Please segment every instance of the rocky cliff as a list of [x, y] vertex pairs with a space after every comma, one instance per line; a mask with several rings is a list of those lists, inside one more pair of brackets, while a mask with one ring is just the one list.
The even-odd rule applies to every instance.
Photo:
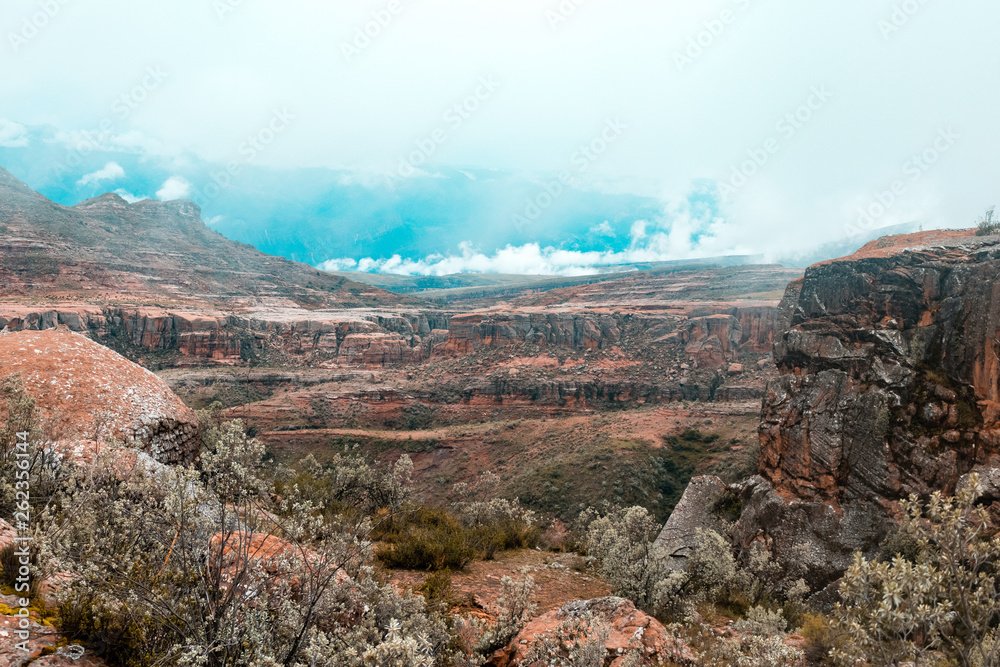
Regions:
[[278, 354], [289, 364], [379, 367], [418, 364], [434, 358], [469, 355], [479, 351], [523, 344], [571, 350], [606, 350], [623, 344], [630, 330], [646, 333], [640, 347], [659, 350], [671, 350], [700, 369], [718, 369], [738, 360], [740, 353], [767, 354], [773, 339], [777, 310], [773, 304], [740, 306], [707, 303], [662, 313], [544, 312], [490, 312], [456, 313], [447, 311], [354, 309], [346, 310], [259, 309], [236, 313], [213, 309], [171, 309], [151, 307], [62, 304], [48, 308], [0, 303], [0, 330], [44, 330], [63, 325], [133, 357], [178, 354], [187, 365], [204, 362], [234, 364]]
[[733, 489], [742, 496], [743, 512], [736, 531], [744, 541], [765, 538], [785, 552], [798, 543], [809, 543], [811, 582], [818, 587], [838, 577], [856, 550], [871, 553], [887, 532], [898, 500], [910, 494], [925, 495], [937, 489], [952, 493], [963, 476], [974, 470], [990, 471], [1000, 464], [1000, 239], [953, 232], [890, 238], [871, 243], [853, 256], [813, 266], [788, 289], [779, 318], [788, 327], [776, 340], [773, 357], [782, 375], [770, 383], [763, 404], [760, 433], [762, 455], [759, 476]]

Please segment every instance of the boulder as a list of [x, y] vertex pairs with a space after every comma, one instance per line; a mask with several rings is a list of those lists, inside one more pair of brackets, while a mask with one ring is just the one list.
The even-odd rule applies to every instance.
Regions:
[[65, 330], [7, 332], [0, 336], [0, 377], [19, 373], [27, 390], [34, 398], [46, 424], [49, 438], [68, 440], [97, 440], [112, 436], [135, 448], [149, 452], [156, 460], [166, 463], [188, 463], [196, 456], [200, 445], [198, 417], [156, 375], [107, 348], [81, 335]]
[[543, 662], [526, 663], [525, 659], [542, 638], [555, 638], [560, 624], [573, 619], [591, 619], [606, 627], [609, 633], [605, 646], [611, 667], [618, 667], [623, 664], [629, 649], [638, 649], [643, 657], [642, 664], [651, 666], [663, 664], [696, 665], [694, 654], [682, 641], [670, 634], [660, 622], [637, 609], [632, 602], [618, 597], [606, 597], [590, 600], [569, 602], [561, 608], [544, 614], [530, 621], [513, 640], [508, 647], [497, 652], [488, 663], [496, 667], [542, 667]]
[[702, 529], [709, 529], [721, 532], [722, 528], [721, 521], [715, 509], [717, 503], [727, 491], [726, 485], [719, 478], [712, 476], [700, 476], [692, 479], [655, 541], [656, 546], [664, 548], [670, 555], [670, 565], [672, 569], [683, 570], [686, 559], [696, 545], [697, 530]]

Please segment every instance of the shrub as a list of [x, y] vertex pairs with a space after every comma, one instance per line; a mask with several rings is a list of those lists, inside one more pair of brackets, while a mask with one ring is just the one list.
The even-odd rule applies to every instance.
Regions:
[[429, 606], [437, 604], [441, 604], [446, 607], [450, 607], [454, 601], [453, 596], [451, 574], [446, 570], [431, 573], [417, 590], [421, 593]]
[[71, 641], [79, 641], [88, 646], [96, 647], [106, 663], [113, 667], [145, 667], [155, 664], [157, 649], [162, 648], [163, 631], [149, 618], [144, 619], [133, 616], [128, 605], [122, 604], [112, 608], [104, 605], [97, 597], [82, 597], [70, 596], [59, 605], [57, 621], [61, 633]]
[[671, 576], [667, 566], [667, 553], [653, 544], [659, 527], [648, 511], [640, 506], [613, 512], [590, 522], [587, 531], [587, 553], [600, 561], [598, 571], [611, 586], [615, 593], [631, 600], [639, 607], [648, 611], [659, 607], [661, 603], [661, 592], [657, 589]]
[[522, 507], [518, 501], [498, 496], [501, 480], [493, 472], [487, 471], [481, 474], [474, 485], [457, 484], [453, 490], [459, 499], [451, 506], [469, 531], [470, 543], [483, 559], [491, 560], [499, 551], [536, 546], [540, 538], [541, 530], [536, 524], [534, 513]]
[[818, 614], [805, 614], [798, 633], [806, 639], [804, 654], [808, 663], [814, 665], [828, 665], [833, 663], [829, 653], [835, 648], [835, 635], [832, 625], [828, 619]]
[[1000, 644], [993, 630], [1000, 619], [1000, 541], [985, 509], [975, 504], [980, 492], [978, 475], [972, 474], [967, 485], [954, 497], [945, 497], [937, 491], [925, 505], [914, 496], [900, 504], [905, 516], [901, 528], [917, 542], [919, 554], [915, 563], [898, 554], [890, 561], [869, 561], [858, 554], [841, 581], [840, 592], [844, 602], [835, 606], [835, 621], [846, 638], [845, 645], [836, 651], [839, 658], [847, 662], [864, 656], [895, 665], [904, 660], [920, 661], [941, 651], [964, 666], [974, 664], [995, 665], [1000, 659]]
[[[224, 428], [217, 447], [202, 456], [203, 472], [161, 465], [139, 454], [137, 466], [121, 465], [133, 455], [113, 447], [104, 450], [89, 469], [76, 471], [51, 512], [38, 518], [37, 527], [46, 562], [55, 563], [72, 576], [58, 623], [72, 637], [89, 639], [98, 653], [119, 665], [163, 664], [214, 667], [296, 664], [318, 633], [358, 627], [373, 629], [355, 648], [376, 650], [386, 640], [385, 628], [394, 617], [405, 624], [393, 637], [404, 643], [414, 640], [436, 655], [448, 642], [418, 637], [399, 610], [407, 605], [415, 619], [424, 613], [423, 600], [412, 604], [394, 601], [393, 593], [368, 584], [362, 564], [370, 553], [365, 520], [354, 525], [328, 519], [309, 502], [290, 492], [280, 506], [273, 505], [268, 486], [260, 476], [259, 445], [231, 426]], [[289, 541], [244, 532], [243, 525], [262, 525], [266, 516]], [[389, 617], [371, 618], [379, 605], [387, 605]], [[353, 664], [339, 658], [325, 664]], [[363, 593], [379, 599], [357, 601]], [[222, 504], [212, 488], [230, 501]], [[341, 581], [344, 573], [355, 579]]]
[[479, 654], [488, 656], [498, 649], [507, 646], [534, 613], [536, 606], [531, 599], [535, 589], [534, 579], [529, 574], [523, 574], [518, 580], [505, 575], [501, 581], [501, 593], [497, 600], [498, 613], [495, 622], [485, 630], [477, 642], [476, 649]]
[[985, 213], [982, 218], [978, 223], [976, 232], [977, 236], [987, 236], [1000, 234], [1000, 218], [995, 217], [995, 207], [990, 207]]
[[284, 469], [275, 483], [275, 492], [280, 495], [294, 494], [308, 501], [318, 508], [322, 507], [334, 514], [340, 513], [376, 515], [382, 509], [382, 518], [393, 515], [400, 510], [412, 494], [412, 461], [405, 453], [391, 467], [385, 468], [371, 464], [362, 457], [337, 454], [323, 467], [311, 455], [300, 461], [294, 471]]
[[0, 583], [3, 587], [13, 589], [18, 596], [33, 599], [37, 599], [40, 582], [40, 578], [37, 573], [38, 555], [36, 549], [31, 549], [29, 558], [31, 571], [31, 576], [26, 596], [23, 591], [17, 591], [19, 571], [21, 566], [21, 557], [15, 554], [21, 549], [17, 543], [13, 543], [0, 550]]
[[760, 606], [750, 608], [744, 619], [736, 622], [735, 627], [736, 631], [764, 636], [784, 634], [787, 629], [787, 622], [780, 611], [770, 610]]
[[502, 518], [489, 523], [466, 529], [467, 538], [471, 547], [476, 553], [478, 557], [487, 560], [492, 560], [499, 552], [508, 550], [534, 547], [538, 542], [542, 531], [538, 526], [529, 524], [510, 518]]
[[387, 567], [424, 570], [462, 569], [477, 555], [469, 541], [465, 528], [457, 518], [446, 510], [418, 507], [404, 513], [377, 538], [386, 542], [377, 549], [377, 556]]
[[746, 638], [724, 639], [701, 656], [700, 664], [715, 667], [790, 667], [800, 664], [803, 654], [785, 644], [782, 636], [778, 635], [764, 636], [752, 635]]

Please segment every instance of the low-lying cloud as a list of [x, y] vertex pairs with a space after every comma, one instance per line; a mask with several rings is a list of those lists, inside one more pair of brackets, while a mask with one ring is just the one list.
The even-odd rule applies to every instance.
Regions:
[[728, 254], [748, 254], [749, 249], [724, 246], [718, 234], [726, 224], [718, 219], [698, 220], [686, 215], [677, 215], [666, 229], [663, 222], [638, 221], [632, 225], [629, 248], [621, 250], [571, 250], [531, 243], [516, 245], [509, 244], [491, 253], [478, 252], [469, 242], [460, 243], [458, 253], [434, 253], [418, 259], [405, 258], [398, 254], [385, 258], [337, 258], [320, 263], [317, 268], [329, 271], [350, 271], [418, 276], [438, 276], [462, 273], [484, 273], [530, 275], [572, 276], [595, 274], [610, 268], [629, 264], [691, 259]]

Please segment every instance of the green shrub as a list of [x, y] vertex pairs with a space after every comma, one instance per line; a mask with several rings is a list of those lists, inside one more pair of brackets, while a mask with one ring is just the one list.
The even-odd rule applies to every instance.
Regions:
[[538, 544], [541, 534], [540, 527], [510, 518], [504, 518], [491, 523], [467, 529], [468, 541], [481, 559], [491, 560], [501, 551], [533, 547]]
[[469, 526], [452, 511], [421, 506], [404, 509], [397, 517], [391, 517], [377, 527], [373, 537], [383, 543], [376, 553], [384, 565], [394, 568], [436, 571], [446, 569], [461, 569], [474, 559], [491, 560], [501, 551], [534, 547], [538, 542], [541, 532], [539, 527], [511, 516], [496, 516]]
[[456, 517], [446, 510], [419, 507], [412, 510], [403, 512], [401, 516], [389, 524], [382, 535], [376, 537], [385, 543], [377, 549], [376, 555], [387, 567], [433, 571], [447, 569], [462, 569], [477, 555], [467, 538], [466, 529]]
[[[11, 544], [0, 550], [0, 586], [16, 590], [18, 573], [20, 566], [20, 557], [15, 555], [18, 550], [18, 544]], [[32, 576], [27, 597], [33, 599], [38, 598], [39, 581], [36, 576]], [[30, 558], [33, 574], [37, 563], [37, 555], [33, 550]], [[19, 598], [23, 595], [18, 593]]]
[[81, 642], [92, 649], [111, 667], [146, 667], [155, 663], [157, 654], [165, 647], [160, 644], [163, 638], [150, 618], [141, 619], [133, 617], [124, 605], [113, 611], [102, 607], [96, 600], [70, 596], [59, 605], [57, 624], [62, 634], [72, 642]]
[[835, 645], [835, 634], [831, 622], [823, 616], [818, 614], [805, 614], [798, 633], [807, 640], [804, 647], [804, 652], [808, 665], [826, 665], [833, 664], [829, 654]]
[[443, 570], [432, 573], [428, 576], [417, 590], [424, 596], [428, 606], [432, 606], [436, 604], [440, 604], [447, 608], [453, 606], [454, 598], [451, 576], [449, 570]]

